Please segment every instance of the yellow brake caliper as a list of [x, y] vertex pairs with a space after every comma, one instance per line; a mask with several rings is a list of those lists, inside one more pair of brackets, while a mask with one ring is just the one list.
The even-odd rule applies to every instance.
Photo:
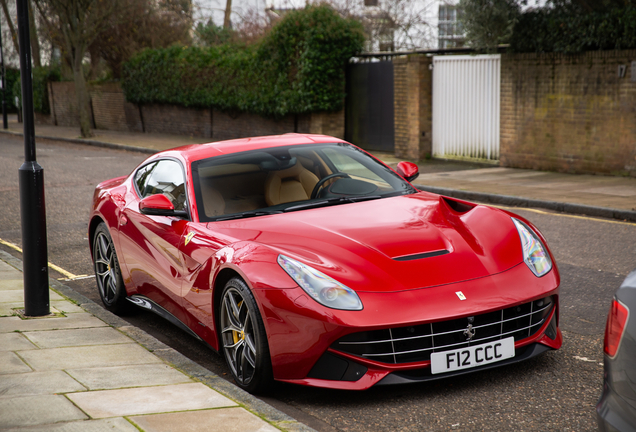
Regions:
[[[233, 340], [235, 344], [239, 342], [240, 340], [244, 339], [244, 332], [232, 331]], [[237, 306], [238, 306], [239, 310], [241, 306], [243, 302], [244, 301], [240, 301]], [[236, 317], [237, 319], [240, 317]]]

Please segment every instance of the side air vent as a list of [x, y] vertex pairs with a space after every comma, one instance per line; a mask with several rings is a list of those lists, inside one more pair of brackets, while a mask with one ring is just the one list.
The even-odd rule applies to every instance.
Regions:
[[450, 208], [459, 213], [465, 213], [471, 210], [475, 207], [475, 204], [473, 204], [462, 202], [456, 201], [447, 197], [442, 197], [442, 199]]
[[445, 249], [443, 250], [439, 250], [430, 252], [408, 255], [393, 258], [394, 260], [399, 261], [407, 261], [416, 260], [433, 257], [443, 255], [450, 253], [451, 252]]

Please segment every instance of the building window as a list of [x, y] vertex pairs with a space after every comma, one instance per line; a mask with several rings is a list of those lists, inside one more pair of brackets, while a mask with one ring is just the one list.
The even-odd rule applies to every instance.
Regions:
[[443, 4], [439, 6], [438, 25], [438, 33], [439, 49], [464, 47], [465, 42], [465, 36], [458, 18], [459, 12], [456, 5], [449, 5]]

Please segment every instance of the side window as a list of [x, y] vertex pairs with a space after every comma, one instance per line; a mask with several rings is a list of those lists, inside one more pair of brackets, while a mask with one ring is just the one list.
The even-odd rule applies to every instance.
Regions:
[[147, 196], [144, 193], [151, 173], [153, 169], [156, 165], [156, 162], [147, 165], [143, 167], [138, 170], [135, 176], [135, 182], [139, 191], [141, 197]]
[[141, 194], [144, 197], [160, 193], [164, 194], [173, 203], [175, 210], [185, 210], [186, 204], [186, 195], [183, 171], [179, 163], [171, 160], [162, 160], [154, 164], [149, 165], [139, 170], [135, 178]]

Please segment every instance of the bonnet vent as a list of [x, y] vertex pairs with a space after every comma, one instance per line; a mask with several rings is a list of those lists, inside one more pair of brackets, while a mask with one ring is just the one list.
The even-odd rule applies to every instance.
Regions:
[[471, 203], [463, 202], [454, 200], [448, 197], [442, 196], [442, 199], [450, 208], [459, 213], [465, 213], [473, 209], [476, 205]]
[[399, 261], [408, 261], [421, 259], [433, 257], [443, 255], [450, 253], [449, 250], [444, 249], [430, 252], [407, 255], [393, 258], [394, 260]]

